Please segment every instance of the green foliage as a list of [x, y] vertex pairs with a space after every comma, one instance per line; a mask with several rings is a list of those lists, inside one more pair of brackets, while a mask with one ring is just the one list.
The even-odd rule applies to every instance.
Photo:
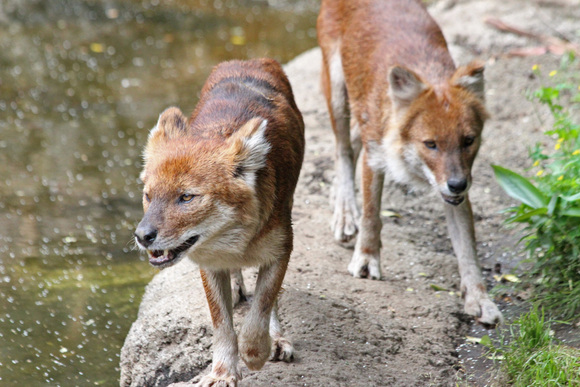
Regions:
[[[506, 222], [511, 223], [517, 222], [526, 224], [523, 240], [529, 259], [534, 264], [528, 273], [527, 284], [534, 287], [537, 299], [566, 318], [577, 317], [580, 307], [580, 125], [575, 122], [580, 101], [580, 83], [576, 80], [559, 83], [550, 87], [543, 87], [534, 93], [533, 98], [548, 107], [553, 117], [554, 122], [551, 129], [544, 133], [555, 140], [554, 151], [548, 152], [541, 144], [537, 144], [529, 151], [536, 173], [533, 178], [526, 178], [517, 173], [499, 166], [493, 166], [497, 181], [507, 194], [522, 203], [518, 206], [506, 210], [510, 215]], [[577, 62], [571, 56], [562, 62], [566, 68]], [[550, 77], [555, 79], [556, 72], [551, 72]]]
[[501, 342], [496, 347], [489, 339], [480, 341], [483, 345], [487, 346], [495, 359], [502, 359], [501, 369], [508, 379], [509, 384], [517, 387], [540, 386], [580, 386], [580, 350], [556, 344], [553, 340], [549, 322], [544, 320], [544, 311], [534, 307], [530, 312], [519, 317], [514, 323], [509, 325], [509, 343], [503, 344], [506, 340], [505, 330], [501, 335]]

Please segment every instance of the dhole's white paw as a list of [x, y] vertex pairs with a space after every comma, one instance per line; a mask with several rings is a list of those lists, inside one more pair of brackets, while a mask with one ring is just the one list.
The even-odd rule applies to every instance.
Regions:
[[375, 280], [381, 279], [381, 275], [379, 255], [369, 254], [363, 253], [357, 248], [355, 248], [355, 251], [351, 260], [349, 264], [348, 269], [349, 273], [356, 278], [369, 278]]
[[238, 377], [233, 375], [216, 376], [213, 372], [208, 375], [203, 376], [199, 382], [194, 387], [238, 387]]
[[251, 370], [257, 370], [261, 369], [270, 356], [271, 350], [271, 339], [268, 330], [261, 332], [255, 332], [245, 333], [243, 329], [239, 339], [239, 350], [240, 356], [246, 365]]
[[465, 298], [465, 303], [464, 307], [465, 313], [476, 318], [479, 323], [487, 325], [495, 325], [503, 323], [503, 316], [494, 302], [490, 300], [487, 294], [476, 291], [472, 292], [467, 291]]
[[331, 225], [335, 240], [342, 243], [348, 242], [355, 237], [358, 231], [358, 223], [360, 216], [360, 212], [357, 206], [354, 197], [350, 200], [339, 194], [336, 198], [333, 219]]
[[274, 361], [278, 361], [291, 362], [294, 357], [294, 349], [292, 343], [286, 338], [281, 337], [273, 340], [272, 351], [271, 355], [270, 360]]

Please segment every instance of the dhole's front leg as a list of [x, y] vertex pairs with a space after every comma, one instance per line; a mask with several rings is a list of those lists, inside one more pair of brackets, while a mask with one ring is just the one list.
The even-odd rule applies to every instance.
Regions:
[[232, 294], [230, 284], [230, 274], [228, 270], [216, 271], [204, 270], [200, 270], [201, 276], [209, 307], [213, 325], [213, 349], [212, 370], [210, 374], [203, 377], [195, 387], [236, 387], [240, 376], [237, 369], [238, 353], [238, 348], [236, 335], [233, 327], [232, 308]]
[[356, 204], [355, 187], [354, 181], [356, 165], [358, 131], [355, 131], [355, 150], [351, 144], [351, 137], [349, 123], [349, 115], [348, 98], [340, 54], [337, 48], [329, 58], [325, 58], [325, 62], [322, 67], [322, 85], [328, 107], [331, 123], [336, 141], [335, 174], [333, 186], [334, 192], [334, 211], [331, 225], [336, 240], [340, 242], [347, 242], [357, 235], [360, 212]]
[[453, 247], [458, 259], [458, 263], [461, 280], [461, 290], [465, 300], [465, 312], [470, 315], [476, 317], [482, 324], [494, 325], [502, 322], [503, 318], [501, 313], [487, 294], [486, 287], [483, 281], [476, 251], [475, 240], [475, 235], [472, 210], [468, 197], [466, 197], [463, 203], [457, 206], [445, 204], [445, 210], [448, 227]]
[[380, 218], [380, 211], [382, 192], [384, 180], [384, 173], [373, 171], [368, 165], [368, 154], [366, 149], [363, 154], [362, 180], [363, 206], [363, 213], [360, 222], [360, 230], [352, 259], [348, 267], [349, 272], [355, 277], [369, 277], [372, 279], [381, 279], [380, 258], [380, 252], [381, 244], [380, 235], [382, 227], [382, 222]]
[[[240, 355], [250, 370], [260, 370], [272, 353], [277, 354], [277, 359], [289, 361], [292, 357], [293, 349], [291, 343], [282, 337], [280, 327], [277, 319], [275, 305], [287, 267], [290, 254], [289, 250], [278, 260], [270, 264], [261, 266], [259, 272], [254, 295], [250, 311], [246, 317], [239, 336], [239, 345]], [[273, 330], [276, 349], [272, 350], [272, 346], [270, 334], [271, 318], [275, 318]]]

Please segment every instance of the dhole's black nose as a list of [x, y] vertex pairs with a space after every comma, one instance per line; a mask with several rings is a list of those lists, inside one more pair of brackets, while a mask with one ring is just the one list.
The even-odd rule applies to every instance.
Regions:
[[467, 179], [464, 179], [450, 178], [447, 182], [448, 187], [451, 192], [457, 194], [464, 192], [466, 189], [468, 184]]
[[150, 246], [154, 242], [156, 238], [158, 233], [157, 229], [151, 226], [143, 226], [139, 225], [136, 230], [134, 234], [140, 244], [146, 247]]

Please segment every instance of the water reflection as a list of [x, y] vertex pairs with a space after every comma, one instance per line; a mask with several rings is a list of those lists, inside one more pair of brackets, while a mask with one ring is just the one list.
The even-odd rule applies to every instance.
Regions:
[[133, 248], [131, 233], [141, 214], [138, 176], [141, 150], [149, 129], [164, 108], [173, 104], [191, 112], [197, 100], [197, 94], [211, 67], [225, 59], [270, 56], [284, 62], [315, 44], [316, 1], [201, 0], [145, 1], [1, 0], [0, 13], [0, 386], [75, 385], [117, 385], [119, 350], [136, 313], [144, 286], [155, 273]]

